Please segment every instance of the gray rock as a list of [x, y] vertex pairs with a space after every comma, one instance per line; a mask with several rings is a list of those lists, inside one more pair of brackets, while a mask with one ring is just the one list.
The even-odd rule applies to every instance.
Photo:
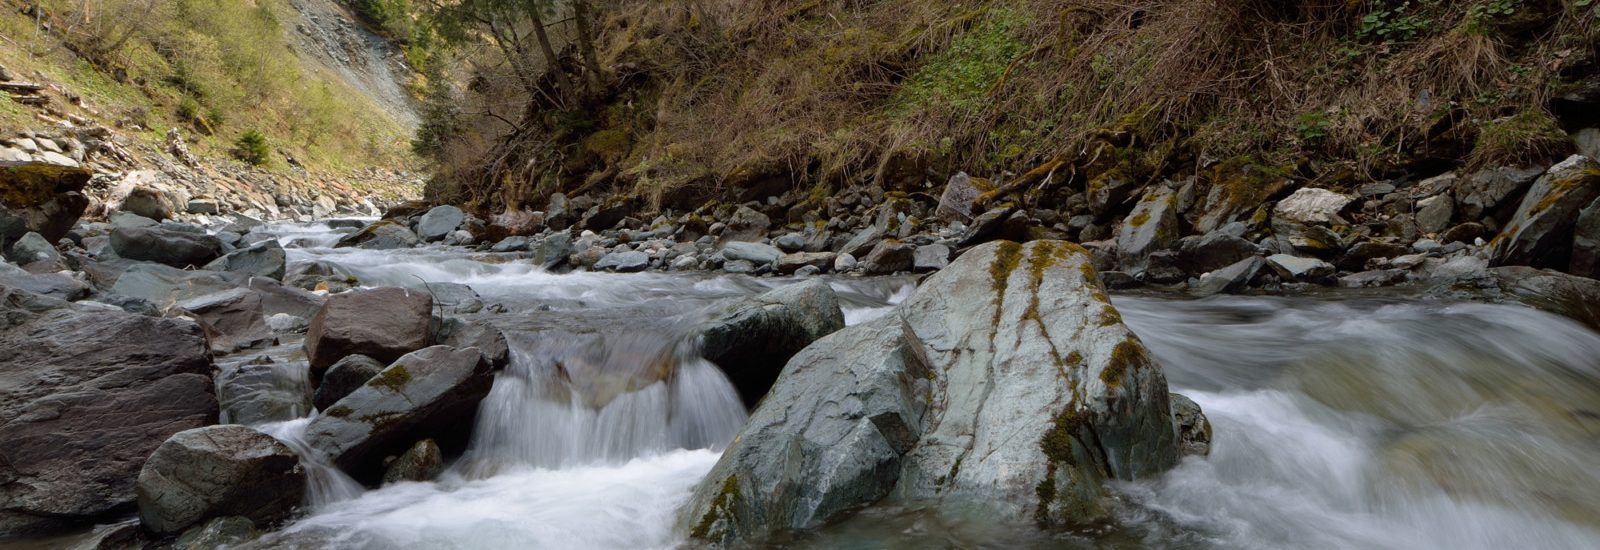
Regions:
[[270, 436], [245, 426], [221, 425], [188, 430], [175, 434], [158, 448], [145, 463], [138, 477], [137, 489], [139, 514], [144, 527], [155, 534], [177, 534], [207, 519], [231, 516], [245, 516], [258, 527], [267, 527], [287, 518], [303, 498], [307, 477], [294, 451]]
[[358, 479], [372, 482], [382, 475], [384, 457], [401, 454], [417, 438], [441, 438], [469, 431], [478, 405], [492, 385], [491, 366], [480, 351], [474, 348], [458, 349], [447, 346], [433, 346], [404, 356], [313, 419], [307, 427], [306, 436], [309, 446], [332, 459], [334, 463]]
[[1273, 208], [1274, 221], [1281, 220], [1307, 225], [1343, 223], [1345, 221], [1339, 214], [1356, 198], [1324, 189], [1314, 188], [1302, 188], [1281, 201]]
[[773, 390], [691, 498], [683, 524], [691, 537], [717, 544], [753, 543], [771, 532], [816, 527], [873, 502], [926, 505], [992, 517], [1031, 518], [1042, 525], [1082, 524], [1108, 518], [1106, 481], [1151, 477], [1177, 463], [1179, 446], [1163, 374], [1096, 285], [1087, 251], [1066, 242], [1036, 241], [1028, 244], [994, 243], [972, 249], [926, 281], [894, 315], [853, 327], [817, 342], [791, 360]]
[[1170, 394], [1173, 420], [1178, 430], [1180, 448], [1183, 455], [1205, 457], [1209, 455], [1212, 438], [1212, 429], [1211, 425], [1199, 406], [1189, 398], [1180, 394]]
[[760, 243], [735, 241], [726, 243], [722, 249], [722, 254], [729, 260], [743, 260], [759, 266], [773, 264], [784, 254], [778, 248]]
[[398, 288], [379, 288], [330, 296], [311, 322], [304, 344], [313, 383], [319, 382], [324, 371], [340, 359], [351, 354], [368, 355], [380, 361], [394, 361], [407, 354], [427, 346], [431, 333], [433, 299], [428, 293]]
[[541, 267], [548, 270], [554, 268], [567, 262], [572, 253], [572, 238], [570, 233], [561, 231], [549, 235], [540, 241], [535, 255], [534, 262]]
[[1345, 288], [1367, 288], [1393, 286], [1405, 282], [1409, 276], [1408, 270], [1400, 269], [1384, 269], [1358, 272], [1338, 278], [1338, 286]]
[[262, 312], [262, 300], [258, 294], [248, 288], [235, 288], [177, 302], [175, 308], [195, 319], [205, 332], [213, 353], [225, 354], [273, 341], [275, 336], [265, 322]]
[[30, 274], [19, 269], [15, 272], [0, 272], [0, 286], [22, 290], [32, 293], [68, 301], [77, 301], [87, 298], [92, 290], [89, 285], [66, 274], [56, 273]]
[[339, 293], [349, 290], [360, 282], [355, 275], [346, 268], [336, 263], [320, 260], [315, 260], [296, 264], [285, 275], [283, 279], [284, 285], [305, 290], [314, 290], [321, 286], [325, 286], [330, 293]]
[[458, 283], [440, 282], [436, 283], [426, 283], [425, 287], [432, 297], [434, 305], [446, 313], [470, 314], [481, 311], [484, 306], [482, 299], [470, 286]]
[[1516, 213], [1491, 243], [1490, 258], [1494, 265], [1524, 265], [1564, 269], [1568, 267], [1574, 239], [1574, 230], [1580, 210], [1600, 197], [1600, 165], [1585, 157], [1575, 155], [1551, 168], [1530, 187]]
[[698, 267], [700, 263], [700, 259], [695, 254], [685, 254], [672, 260], [670, 264], [670, 268], [675, 271], [681, 271], [692, 270]]
[[509, 236], [496, 243], [490, 250], [501, 253], [526, 251], [530, 250], [531, 245], [527, 237], [523, 236]]
[[785, 252], [796, 252], [805, 249], [807, 245], [804, 237], [797, 233], [788, 233], [773, 240], [773, 244], [777, 247]]
[[70, 168], [38, 163], [20, 163], [0, 162], [0, 188], [7, 191], [0, 194], [0, 241], [13, 242], [29, 232], [36, 232], [43, 236], [46, 242], [55, 242], [64, 237], [77, 221], [89, 204], [89, 200], [82, 191], [91, 178], [91, 171], [78, 168]]
[[1585, 128], [1572, 133], [1572, 138], [1577, 149], [1578, 153], [1592, 159], [1600, 159], [1600, 128]]
[[1388, 259], [1397, 257], [1410, 253], [1410, 248], [1398, 244], [1374, 241], [1363, 241], [1350, 247], [1337, 263], [1337, 267], [1348, 271], [1355, 272], [1367, 269], [1368, 263], [1375, 259]]
[[304, 416], [311, 411], [306, 366], [304, 362], [279, 364], [261, 361], [253, 361], [230, 370], [225, 370], [218, 376], [217, 387], [222, 423], [251, 425], [290, 420]]
[[285, 252], [276, 240], [266, 240], [252, 246], [229, 253], [204, 266], [205, 270], [247, 273], [256, 276], [265, 277], [282, 281], [286, 275], [287, 257]]
[[876, 244], [882, 240], [883, 236], [882, 232], [875, 226], [867, 226], [845, 243], [838, 252], [859, 258], [868, 253]]
[[722, 234], [723, 241], [755, 241], [760, 240], [771, 226], [771, 221], [768, 216], [746, 206], [740, 206], [728, 220], [726, 228]]
[[1132, 211], [1119, 227], [1117, 235], [1117, 248], [1122, 268], [1134, 272], [1142, 272], [1149, 266], [1148, 257], [1153, 251], [1169, 248], [1179, 237], [1179, 221], [1176, 207], [1177, 197], [1175, 191], [1164, 186], [1157, 186], [1147, 191]]
[[120, 212], [111, 216], [110, 223], [113, 228], [142, 228], [155, 227], [160, 225], [159, 221], [132, 213], [128, 212]]
[[191, 214], [215, 215], [220, 213], [221, 209], [221, 205], [216, 199], [206, 198], [194, 198], [189, 200], [186, 206], [186, 211]]
[[1259, 256], [1250, 256], [1228, 266], [1202, 274], [1195, 289], [1196, 294], [1204, 296], [1236, 291], [1246, 286], [1260, 271], [1267, 262]]
[[1259, 247], [1243, 237], [1247, 230], [1243, 223], [1228, 224], [1201, 237], [1189, 237], [1182, 240], [1178, 247], [1179, 253], [1178, 259], [1180, 267], [1191, 273], [1205, 273], [1235, 264], [1247, 258], [1258, 255]]
[[1580, 211], [1574, 227], [1574, 238], [1569, 273], [1593, 279], [1600, 279], [1600, 197]]
[[1422, 232], [1430, 234], [1438, 233], [1449, 227], [1453, 219], [1455, 210], [1454, 201], [1448, 194], [1440, 194], [1420, 200], [1417, 204], [1416, 220]]
[[941, 244], [932, 244], [917, 247], [914, 253], [912, 271], [921, 272], [927, 272], [939, 270], [949, 265], [952, 252], [948, 246]]
[[648, 254], [638, 251], [619, 251], [606, 254], [594, 265], [594, 269], [622, 272], [636, 272], [643, 271], [649, 267], [650, 259]]
[[420, 217], [416, 225], [416, 233], [424, 241], [437, 241], [459, 228], [466, 218], [465, 213], [455, 206], [444, 205], [432, 208], [427, 213]]
[[753, 274], [757, 273], [758, 269], [756, 265], [746, 260], [732, 260], [724, 262], [722, 267], [725, 272], [732, 274]]
[[988, 242], [1004, 236], [1006, 222], [1018, 211], [1014, 208], [1008, 207], [990, 209], [974, 218], [966, 231], [959, 240], [958, 247], [965, 248]]
[[172, 545], [173, 550], [222, 550], [255, 539], [259, 534], [253, 521], [244, 516], [227, 516], [208, 520], [198, 526], [185, 530]]
[[1278, 275], [1286, 280], [1302, 282], [1319, 282], [1334, 274], [1336, 270], [1333, 265], [1321, 260], [1313, 258], [1298, 257], [1285, 254], [1275, 254], [1267, 258], [1267, 263]]
[[420, 242], [420, 238], [408, 228], [389, 220], [380, 220], [354, 233], [344, 236], [334, 246], [339, 248], [350, 247], [377, 250], [412, 248]]
[[64, 308], [36, 313], [12, 310], [0, 301], [0, 331], [0, 372], [5, 372], [5, 396], [0, 405], [0, 480], [5, 480], [6, 490], [0, 492], [0, 536], [15, 536], [99, 522], [128, 508], [135, 501], [134, 484], [141, 464], [168, 436], [183, 430], [216, 423], [218, 410], [210, 375], [211, 361], [201, 329], [192, 322], [117, 312], [76, 312]]
[[801, 349], [822, 337], [844, 327], [844, 319], [836, 295], [828, 284], [819, 280], [809, 280], [773, 290], [728, 306], [695, 330], [701, 355], [721, 368], [739, 390], [746, 403], [753, 404], [761, 398], [776, 379], [785, 362]]
[[854, 256], [848, 253], [841, 253], [836, 258], [833, 267], [833, 271], [840, 273], [848, 272], [854, 270], [857, 266], [858, 262]]
[[353, 354], [341, 359], [326, 371], [312, 398], [312, 404], [317, 410], [326, 411], [341, 399], [365, 384], [385, 368], [385, 364], [365, 355]]
[[123, 200], [120, 206], [121, 211], [158, 221], [170, 219], [177, 211], [178, 204], [176, 198], [161, 190], [141, 186], [133, 188]]
[[972, 219], [972, 211], [976, 201], [982, 192], [970, 176], [964, 172], [960, 172], [950, 178], [941, 194], [936, 213], [939, 219], [949, 222], [965, 222]]
[[1420, 239], [1413, 243], [1411, 248], [1417, 252], [1426, 253], [1438, 250], [1443, 246], [1440, 242], [1430, 239]]
[[36, 232], [28, 232], [14, 242], [10, 244], [6, 257], [17, 264], [25, 266], [37, 262], [61, 263], [61, 256], [53, 245]]
[[909, 271], [914, 267], [916, 246], [912, 244], [895, 240], [882, 240], [862, 260], [860, 265], [863, 271], [868, 274], [888, 274], [899, 272]]
[[817, 275], [823, 272], [823, 269], [813, 265], [806, 265], [795, 271], [793, 275], [797, 277], [808, 277]]
[[486, 321], [468, 321], [454, 317], [447, 317], [438, 323], [435, 338], [436, 343], [459, 348], [478, 348], [494, 368], [502, 368], [510, 363], [510, 351], [505, 334]]
[[1480, 171], [1457, 180], [1454, 195], [1461, 214], [1464, 219], [1475, 220], [1492, 215], [1506, 205], [1509, 200], [1522, 194], [1544, 171], [1537, 167], [1498, 167]]
[[214, 236], [191, 233], [158, 227], [138, 228], [119, 227], [111, 230], [111, 246], [119, 257], [134, 260], [155, 262], [174, 267], [203, 266], [221, 257], [224, 251], [221, 241]]
[[819, 272], [832, 267], [838, 255], [831, 252], [797, 252], [783, 255], [776, 263], [776, 272], [783, 274], [793, 274], [806, 267], [811, 267]]
[[385, 484], [405, 481], [431, 481], [441, 473], [444, 467], [442, 453], [438, 445], [431, 439], [423, 439], [412, 446], [404, 453], [386, 465], [382, 480]]

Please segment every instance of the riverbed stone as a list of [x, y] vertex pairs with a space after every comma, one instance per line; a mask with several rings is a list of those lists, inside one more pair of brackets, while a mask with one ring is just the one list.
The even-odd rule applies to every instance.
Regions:
[[1580, 211], [1600, 196], [1600, 164], [1586, 157], [1575, 155], [1552, 167], [1532, 184], [1514, 215], [1490, 244], [1490, 257], [1493, 265], [1524, 265], [1565, 270], [1569, 264], [1574, 238], [1574, 229]]
[[1575, 223], [1573, 245], [1569, 270], [1572, 274], [1600, 280], [1600, 198], [1597, 198], [1581, 211]]
[[774, 264], [783, 254], [778, 248], [765, 244], [753, 242], [734, 241], [725, 244], [721, 252], [725, 258], [731, 261], [744, 260], [758, 266]]
[[1134, 272], [1142, 272], [1148, 267], [1150, 254], [1157, 250], [1169, 248], [1180, 236], [1176, 191], [1165, 186], [1157, 186], [1147, 191], [1119, 227], [1117, 235], [1117, 249], [1122, 268]]
[[352, 247], [375, 250], [382, 250], [412, 248], [420, 242], [420, 238], [407, 227], [389, 220], [380, 220], [342, 238], [334, 246], [338, 248]]
[[271, 329], [266, 325], [262, 310], [262, 300], [259, 294], [247, 288], [235, 288], [188, 299], [177, 303], [175, 309], [193, 318], [204, 330], [213, 352], [224, 354], [274, 341], [275, 337]]
[[441, 205], [433, 208], [419, 218], [416, 227], [416, 233], [419, 238], [428, 242], [440, 240], [461, 226], [466, 219], [465, 213], [459, 208], [451, 205]]
[[26, 266], [36, 262], [61, 263], [61, 256], [53, 245], [38, 233], [29, 232], [8, 245], [5, 257], [20, 266]]
[[1454, 192], [1458, 208], [1464, 219], [1475, 220], [1494, 215], [1514, 199], [1522, 194], [1544, 171], [1543, 167], [1525, 166], [1503, 166], [1484, 169], [1457, 180]]
[[865, 273], [875, 275], [909, 271], [914, 267], [916, 246], [910, 243], [891, 239], [886, 239], [878, 243], [860, 262], [860, 266]]
[[765, 395], [790, 357], [820, 338], [844, 327], [844, 320], [836, 294], [827, 283], [817, 280], [808, 280], [779, 288], [732, 304], [695, 329], [694, 334], [701, 355], [721, 368], [739, 391], [746, 404], [753, 405]]
[[304, 342], [304, 348], [310, 363], [311, 377], [314, 383], [319, 382], [326, 369], [343, 357], [353, 354], [367, 355], [381, 361], [394, 361], [407, 354], [427, 346], [431, 333], [433, 299], [427, 292], [389, 287], [352, 292], [331, 296], [312, 320]]
[[401, 455], [417, 438], [451, 438], [458, 441], [469, 431], [479, 403], [488, 393], [492, 382], [492, 366], [476, 348], [459, 349], [448, 346], [434, 346], [405, 355], [313, 419], [306, 429], [307, 443], [354, 477], [369, 483], [377, 481], [382, 475], [384, 457]]
[[1328, 224], [1341, 223], [1345, 221], [1340, 214], [1356, 198], [1325, 189], [1309, 188], [1301, 188], [1274, 206], [1273, 217], [1275, 221], [1280, 220], [1303, 224]]
[[205, 265], [205, 270], [239, 272], [281, 281], [286, 277], [287, 255], [281, 245], [275, 240], [267, 240], [227, 254]]
[[747, 206], [740, 206], [729, 219], [722, 235], [723, 241], [757, 241], [764, 237], [767, 231], [771, 226], [771, 219], [766, 215]]
[[857, 258], [861, 258], [866, 254], [883, 239], [883, 232], [875, 226], [868, 226], [863, 228], [853, 236], [840, 248], [839, 252]]
[[173, 433], [217, 422], [218, 408], [211, 381], [211, 362], [202, 330], [192, 322], [112, 311], [77, 312], [70, 309], [41, 310], [38, 314], [15, 308], [8, 299], [0, 302], [0, 390], [0, 477], [7, 489], [0, 493], [0, 537], [24, 535], [108, 519], [134, 502], [134, 481], [145, 458]]
[[1212, 438], [1212, 427], [1199, 405], [1189, 398], [1180, 394], [1170, 393], [1173, 421], [1178, 429], [1180, 448], [1183, 455], [1204, 457], [1209, 456]]
[[1197, 295], [1206, 296], [1228, 292], [1233, 292], [1244, 288], [1260, 271], [1265, 265], [1265, 260], [1258, 256], [1250, 256], [1228, 266], [1202, 274], [1194, 290]]
[[404, 453], [387, 464], [382, 480], [385, 484], [406, 481], [430, 481], [437, 477], [444, 469], [442, 451], [432, 439], [422, 439], [412, 446]]
[[264, 356], [221, 372], [217, 377], [218, 398], [222, 423], [251, 425], [290, 420], [304, 416], [311, 410], [305, 362], [275, 363]]
[[200, 233], [193, 233], [164, 227], [130, 228], [114, 228], [111, 233], [111, 246], [119, 257], [134, 260], [155, 262], [174, 267], [203, 266], [224, 255], [224, 248], [220, 240], [213, 236]]
[[611, 252], [603, 256], [594, 265], [594, 269], [626, 273], [643, 271], [649, 267], [650, 259], [649, 255], [642, 251], [625, 250]]
[[921, 273], [936, 271], [949, 265], [952, 252], [948, 246], [936, 243], [917, 247], [914, 253], [912, 270]]
[[385, 364], [370, 357], [359, 354], [352, 354], [341, 359], [329, 368], [316, 388], [312, 402], [318, 410], [326, 410], [331, 407], [339, 400], [353, 392], [386, 368]]
[[253, 521], [244, 516], [226, 516], [208, 520], [183, 532], [173, 544], [173, 550], [222, 550], [251, 540], [257, 537], [259, 533]]
[[286, 518], [301, 503], [306, 487], [306, 474], [292, 450], [271, 436], [245, 426], [221, 425], [188, 430], [175, 434], [155, 450], [141, 469], [137, 485], [139, 515], [145, 529], [160, 535], [177, 534], [207, 519], [232, 516], [247, 517], [258, 527], [268, 527]]
[[776, 264], [776, 271], [781, 274], [794, 274], [803, 268], [810, 267], [820, 271], [831, 268], [838, 255], [831, 252], [796, 252], [787, 254], [779, 258]]
[[1279, 276], [1288, 281], [1307, 282], [1324, 282], [1326, 278], [1333, 275], [1336, 271], [1335, 266], [1319, 259], [1293, 256], [1286, 254], [1275, 254], [1266, 259], [1267, 263]]
[[1455, 213], [1455, 202], [1449, 194], [1439, 194], [1418, 201], [1416, 205], [1416, 220], [1421, 231], [1430, 234], [1438, 233], [1449, 227]]

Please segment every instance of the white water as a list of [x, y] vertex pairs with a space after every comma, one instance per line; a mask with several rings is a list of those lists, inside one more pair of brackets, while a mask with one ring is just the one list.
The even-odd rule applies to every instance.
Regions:
[[[1516, 307], [1241, 298], [1188, 301], [1119, 297], [1116, 306], [1165, 367], [1172, 387], [1201, 403], [1215, 427], [1212, 456], [1189, 459], [1164, 477], [1121, 486], [1123, 502], [1116, 525], [1083, 533], [1044, 535], [994, 518], [971, 522], [876, 506], [843, 523], [781, 541], [787, 548], [1483, 548], [1600, 548], [1600, 360], [1600, 336], [1564, 319]], [[529, 320], [530, 331], [513, 333], [515, 364], [502, 374], [482, 409], [471, 452], [435, 483], [401, 483], [321, 506], [265, 545], [307, 548], [661, 548], [674, 546], [673, 517], [744, 416], [721, 374], [691, 357], [671, 356], [681, 367], [665, 381], [638, 375], [662, 354], [673, 329], [724, 299], [763, 291], [781, 280], [685, 275], [548, 274], [520, 262], [496, 263], [486, 255], [437, 250], [382, 252], [292, 248], [291, 261], [322, 259], [344, 264], [369, 284], [419, 285], [425, 280], [469, 283], [488, 303], [507, 305], [509, 318], [536, 311], [624, 327], [623, 334]], [[905, 281], [839, 279], [834, 282], [852, 324], [885, 313], [911, 292]], [[553, 363], [594, 367], [575, 379], [552, 375]]]

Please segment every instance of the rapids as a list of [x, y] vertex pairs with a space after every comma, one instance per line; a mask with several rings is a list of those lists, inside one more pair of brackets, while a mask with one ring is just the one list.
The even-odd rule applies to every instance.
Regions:
[[[878, 505], [834, 526], [771, 543], [786, 548], [1600, 548], [1600, 376], [1600, 336], [1566, 319], [1520, 307], [1381, 299], [1222, 297], [1195, 301], [1133, 294], [1113, 298], [1123, 317], [1162, 362], [1173, 390], [1199, 402], [1215, 427], [1211, 457], [1189, 459], [1159, 479], [1123, 484], [1117, 522], [1082, 532], [1046, 535], [989, 518], [957, 519]], [[738, 430], [746, 415], [731, 385], [714, 366], [671, 345], [683, 329], [720, 303], [787, 283], [785, 279], [699, 274], [550, 274], [498, 255], [443, 248], [379, 251], [325, 248], [335, 237], [323, 226], [279, 226], [293, 264], [320, 259], [348, 267], [366, 285], [420, 286], [425, 282], [465, 283], [506, 313], [482, 315], [508, 332], [514, 359], [481, 407], [470, 450], [433, 483], [399, 483], [361, 493], [334, 472], [321, 472], [312, 513], [263, 541], [267, 546], [366, 548], [670, 548], [682, 541], [673, 528], [676, 511]], [[833, 278], [851, 325], [887, 313], [911, 292], [915, 280], [904, 278]], [[584, 365], [592, 385], [581, 393], [551, 376], [553, 363]], [[664, 380], [647, 376], [651, 364], [668, 356], [680, 366], [677, 375]], [[265, 427], [293, 445], [300, 420]]]

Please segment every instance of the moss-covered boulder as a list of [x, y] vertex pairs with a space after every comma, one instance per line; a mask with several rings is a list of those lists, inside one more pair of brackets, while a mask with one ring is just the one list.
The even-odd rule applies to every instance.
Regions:
[[55, 242], [65, 236], [90, 203], [81, 192], [93, 174], [87, 169], [33, 162], [17, 163], [0, 161], [0, 241], [13, 242], [29, 232], [37, 232], [50, 242]]
[[1491, 264], [1496, 265], [1524, 265], [1566, 270], [1570, 260], [1574, 239], [1574, 231], [1580, 211], [1600, 196], [1600, 163], [1579, 155], [1575, 155], [1551, 168], [1533, 184], [1523, 199], [1517, 211], [1491, 243]]
[[928, 280], [892, 315], [824, 337], [796, 355], [705, 481], [696, 490], [680, 523], [693, 538], [720, 544], [752, 541], [778, 531], [813, 528], [875, 502], [979, 515], [1000, 522], [1051, 528], [1096, 523], [1109, 515], [1108, 482], [1153, 476], [1177, 463], [1181, 448], [1164, 375], [1140, 341], [1126, 328], [1098, 282], [1088, 251], [1064, 241], [1036, 241], [1026, 244], [996, 242], [974, 248]]

